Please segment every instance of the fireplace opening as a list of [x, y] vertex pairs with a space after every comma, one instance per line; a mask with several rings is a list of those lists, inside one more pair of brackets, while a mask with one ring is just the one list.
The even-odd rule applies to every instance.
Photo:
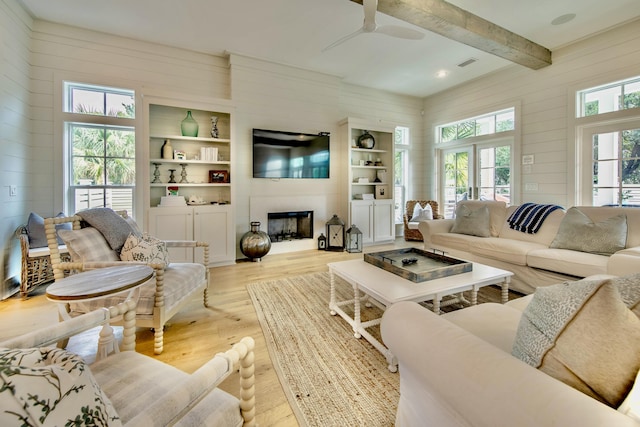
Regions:
[[268, 233], [272, 242], [277, 242], [313, 238], [313, 211], [295, 211], [291, 212], [280, 212], [268, 213]]

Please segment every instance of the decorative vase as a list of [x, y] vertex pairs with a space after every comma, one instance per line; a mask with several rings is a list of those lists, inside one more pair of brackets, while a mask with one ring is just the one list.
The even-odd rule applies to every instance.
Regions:
[[170, 139], [166, 139], [161, 149], [161, 157], [164, 159], [173, 159], [173, 149], [171, 145]]
[[182, 136], [197, 137], [198, 133], [199, 126], [196, 120], [192, 116], [192, 112], [189, 110], [186, 117], [181, 123], [181, 128]]
[[240, 244], [240, 248], [242, 253], [253, 261], [260, 261], [262, 257], [268, 253], [271, 247], [271, 241], [268, 234], [260, 230], [260, 222], [250, 222], [251, 229], [241, 237]]
[[362, 135], [358, 138], [358, 146], [361, 148], [369, 149], [373, 149], [375, 145], [375, 140], [373, 136], [366, 130], [364, 130]]
[[214, 138], [218, 138], [219, 136], [219, 132], [217, 126], [218, 121], [218, 117], [212, 115], [211, 120], [212, 125], [211, 130], [211, 137]]

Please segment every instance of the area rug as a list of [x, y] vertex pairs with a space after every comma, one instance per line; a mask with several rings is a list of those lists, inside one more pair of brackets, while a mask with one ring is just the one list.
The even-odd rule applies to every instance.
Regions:
[[[386, 359], [370, 344], [364, 339], [356, 339], [350, 326], [340, 316], [331, 316], [328, 309], [329, 293], [329, 272], [322, 272], [251, 284], [247, 287], [263, 330], [272, 362], [295, 415], [301, 426], [393, 426], [399, 397], [399, 374], [388, 371]], [[335, 291], [339, 300], [352, 298], [352, 287], [338, 278]], [[481, 288], [478, 301], [494, 300], [499, 297], [499, 289]], [[377, 307], [368, 308], [362, 307], [362, 321], [381, 316], [381, 311]], [[380, 339], [377, 327], [369, 331]]]

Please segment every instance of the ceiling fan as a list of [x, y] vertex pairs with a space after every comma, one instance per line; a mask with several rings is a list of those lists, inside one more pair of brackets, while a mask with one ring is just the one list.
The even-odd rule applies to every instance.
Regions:
[[398, 38], [412, 40], [419, 40], [424, 38], [424, 34], [419, 31], [404, 27], [395, 25], [388, 25], [378, 26], [376, 23], [375, 17], [377, 9], [378, 0], [363, 0], [364, 19], [363, 26], [357, 30], [341, 38], [323, 49], [323, 52], [333, 48], [363, 33], [379, 33]]

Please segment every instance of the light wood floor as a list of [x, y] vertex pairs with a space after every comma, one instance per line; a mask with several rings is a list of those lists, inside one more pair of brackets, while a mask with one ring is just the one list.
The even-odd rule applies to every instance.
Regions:
[[[350, 254], [346, 252], [329, 252], [312, 250], [286, 254], [268, 255], [260, 262], [239, 261], [234, 266], [211, 268], [209, 308], [204, 307], [200, 298], [196, 298], [170, 321], [165, 333], [164, 352], [158, 356], [153, 356], [153, 333], [145, 329], [138, 329], [136, 350], [190, 373], [194, 371], [212, 357], [215, 353], [225, 351], [245, 336], [252, 336], [256, 341], [256, 395], [257, 423], [262, 426], [298, 426], [297, 422], [280, 384], [267, 350], [263, 333], [246, 287], [250, 283], [315, 272], [327, 271], [326, 263], [362, 257], [362, 254]], [[41, 286], [28, 300], [21, 300], [18, 295], [0, 303], [0, 341], [58, 321], [56, 306], [44, 297], [45, 286]], [[84, 356], [94, 352], [96, 330], [77, 339], [71, 340], [68, 348]], [[388, 245], [367, 247], [366, 252], [409, 246], [423, 247], [419, 242], [408, 243], [398, 238], [394, 244]], [[237, 374], [224, 381], [221, 388], [237, 396]]]

